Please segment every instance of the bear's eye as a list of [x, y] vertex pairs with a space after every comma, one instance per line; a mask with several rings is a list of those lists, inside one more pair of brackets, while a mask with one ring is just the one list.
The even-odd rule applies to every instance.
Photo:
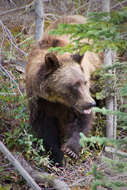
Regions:
[[80, 85], [81, 87], [81, 82], [79, 81], [75, 83], [73, 87], [73, 91], [78, 92]]
[[85, 86], [87, 83], [87, 81], [85, 81], [84, 84]]
[[78, 88], [81, 84], [81, 81], [77, 81], [79, 82], [76, 82], [74, 86]]
[[75, 94], [76, 98], [79, 93], [79, 87], [75, 86], [72, 86], [74, 87], [70, 90]]
[[69, 90], [74, 93], [77, 93], [80, 85], [79, 83], [74, 83], [76, 84], [69, 84], [68, 87]]

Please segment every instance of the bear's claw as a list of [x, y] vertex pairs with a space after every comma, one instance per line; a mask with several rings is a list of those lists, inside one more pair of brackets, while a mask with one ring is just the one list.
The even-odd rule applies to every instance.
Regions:
[[77, 154], [73, 152], [73, 151], [68, 148], [63, 147], [65, 148], [62, 149], [64, 153], [73, 158], [77, 160], [78, 158]]

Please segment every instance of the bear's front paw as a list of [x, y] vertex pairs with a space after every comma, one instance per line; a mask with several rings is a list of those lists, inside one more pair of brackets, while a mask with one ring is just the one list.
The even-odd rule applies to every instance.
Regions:
[[64, 146], [63, 144], [62, 151], [70, 157], [76, 160], [78, 159], [78, 155], [74, 152], [68, 147], [65, 145]]

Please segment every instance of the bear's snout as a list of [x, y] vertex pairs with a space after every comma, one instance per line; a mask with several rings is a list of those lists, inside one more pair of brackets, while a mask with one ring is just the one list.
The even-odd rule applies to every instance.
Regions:
[[82, 105], [77, 103], [74, 108], [79, 112], [83, 114], [91, 114], [92, 110], [91, 108], [96, 106], [96, 103], [93, 99], [93, 101], [88, 103], [82, 104]]
[[94, 100], [93, 102], [86, 104], [84, 109], [88, 109], [96, 106], [96, 102]]
[[82, 106], [82, 109], [84, 109], [82, 110], [89, 109], [96, 106], [96, 102], [95, 101], [91, 101], [93, 102], [85, 103], [86, 104]]
[[86, 114], [91, 114], [92, 110], [91, 108], [95, 106], [96, 106], [96, 102], [94, 101], [92, 102], [87, 104], [81, 109], [83, 109], [83, 113]]

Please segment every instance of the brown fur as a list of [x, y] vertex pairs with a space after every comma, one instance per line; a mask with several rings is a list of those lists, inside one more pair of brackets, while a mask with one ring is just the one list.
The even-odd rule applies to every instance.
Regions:
[[69, 23], [74, 24], [78, 23], [80, 24], [86, 22], [86, 18], [79, 16], [67, 16], [58, 21], [55, 22], [52, 26], [47, 29], [41, 42], [40, 42], [34, 46], [28, 58], [28, 64], [26, 70], [26, 91], [29, 98], [30, 117], [30, 121], [33, 128], [40, 138], [44, 138], [44, 144], [47, 151], [51, 150], [52, 154], [52, 158], [56, 164], [57, 161], [61, 166], [63, 157], [63, 153], [61, 149], [66, 150], [68, 149], [73, 152], [77, 154], [79, 153], [80, 149], [79, 141], [80, 137], [80, 131], [87, 135], [92, 126], [93, 117], [92, 113], [88, 114], [84, 114], [84, 109], [88, 109], [94, 105], [94, 101], [91, 96], [89, 91], [90, 87], [90, 74], [101, 64], [99, 57], [94, 53], [86, 52], [84, 56], [77, 55], [72, 55], [69, 53], [65, 53], [62, 55], [55, 53], [48, 53], [47, 51], [49, 47], [64, 46], [69, 43], [69, 36], [64, 35], [59, 37], [53, 36], [48, 35], [48, 31], [53, 28], [57, 28], [59, 23]]

